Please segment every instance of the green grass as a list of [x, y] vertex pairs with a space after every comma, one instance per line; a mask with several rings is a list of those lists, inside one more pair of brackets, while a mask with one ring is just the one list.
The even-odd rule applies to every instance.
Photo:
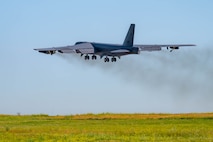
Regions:
[[20, 116], [0, 115], [0, 141], [3, 142], [19, 141], [28, 142], [41, 142], [45, 141], [52, 142], [64, 142], [68, 141], [89, 142], [97, 141], [106, 142], [126, 142], [133, 141], [131, 142], [144, 141], [185, 141], [189, 142], [202, 141], [206, 141], [210, 142], [213, 141], [213, 113], [197, 114], [111, 114], [107, 113], [105, 114], [86, 114], [82, 115], [60, 116], [37, 115], [25, 116]]

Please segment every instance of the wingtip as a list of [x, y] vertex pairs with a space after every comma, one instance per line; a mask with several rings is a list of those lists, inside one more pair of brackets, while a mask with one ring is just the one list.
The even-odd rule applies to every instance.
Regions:
[[185, 46], [198, 46], [195, 44], [188, 44]]

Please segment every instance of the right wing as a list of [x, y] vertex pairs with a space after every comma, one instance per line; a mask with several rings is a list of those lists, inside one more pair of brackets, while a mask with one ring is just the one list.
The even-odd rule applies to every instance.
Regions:
[[56, 51], [60, 53], [74, 53], [89, 54], [93, 54], [94, 52], [94, 48], [91, 43], [85, 42], [84, 43], [80, 43], [72, 46], [56, 47], [48, 48], [43, 48], [33, 49], [41, 53], [50, 54], [51, 54], [51, 55], [56, 53]]
[[193, 44], [169, 44], [167, 45], [134, 45], [134, 47], [138, 47], [141, 51], [158, 51], [162, 49], [160, 48], [166, 47], [167, 49], [170, 48], [171, 50], [178, 49], [180, 48], [178, 47], [187, 46], [197, 46]]

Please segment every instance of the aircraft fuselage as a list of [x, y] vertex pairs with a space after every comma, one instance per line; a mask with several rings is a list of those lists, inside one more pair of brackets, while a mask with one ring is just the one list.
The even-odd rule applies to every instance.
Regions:
[[85, 60], [89, 60], [91, 58], [92, 60], [96, 60], [97, 58], [97, 54], [101, 58], [105, 56], [104, 60], [105, 62], [109, 62], [110, 61], [109, 56], [111, 57], [111, 62], [116, 62], [116, 58], [117, 56], [120, 60], [120, 57], [124, 55], [135, 54], [139, 54], [142, 50], [142, 52], [147, 51], [159, 51], [164, 47], [171, 51], [179, 49], [180, 46], [196, 46], [193, 44], [167, 44], [161, 45], [157, 44], [145, 45], [135, 45], [133, 44], [134, 40], [134, 36], [135, 24], [131, 24], [124, 41], [123, 44], [108, 44], [104, 43], [88, 42], [76, 42], [76, 44], [72, 46], [55, 47], [49, 48], [45, 48], [35, 49], [36, 51], [47, 54], [54, 54], [58, 52], [62, 54], [65, 53], [76, 53], [81, 55], [81, 57], [84, 55]]
[[95, 43], [90, 43], [93, 45], [94, 49], [94, 53], [99, 55], [106, 56], [106, 55], [109, 56], [121, 56], [129, 54], [139, 54], [139, 48], [130, 46], [125, 46], [117, 44], [111, 44]]

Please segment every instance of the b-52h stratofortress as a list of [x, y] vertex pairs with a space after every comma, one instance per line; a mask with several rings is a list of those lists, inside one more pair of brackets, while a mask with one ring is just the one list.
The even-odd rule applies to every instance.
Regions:
[[133, 45], [134, 39], [135, 24], [131, 24], [123, 44], [108, 44], [104, 43], [88, 42], [76, 42], [76, 44], [72, 46], [54, 47], [50, 48], [46, 48], [34, 49], [35, 50], [42, 53], [49, 54], [55, 54], [56, 52], [63, 53], [75, 53], [79, 54], [84, 57], [85, 60], [89, 60], [91, 58], [92, 60], [96, 60], [98, 55], [102, 60], [103, 56], [105, 62], [109, 62], [111, 56], [111, 62], [116, 62], [116, 59], [121, 57], [122, 56], [132, 54], [140, 54], [140, 52], [147, 51], [159, 51], [164, 47], [171, 51], [179, 49], [179, 47], [184, 46], [196, 46], [193, 44], [175, 44], [159, 45], [155, 44], [155, 45]]

